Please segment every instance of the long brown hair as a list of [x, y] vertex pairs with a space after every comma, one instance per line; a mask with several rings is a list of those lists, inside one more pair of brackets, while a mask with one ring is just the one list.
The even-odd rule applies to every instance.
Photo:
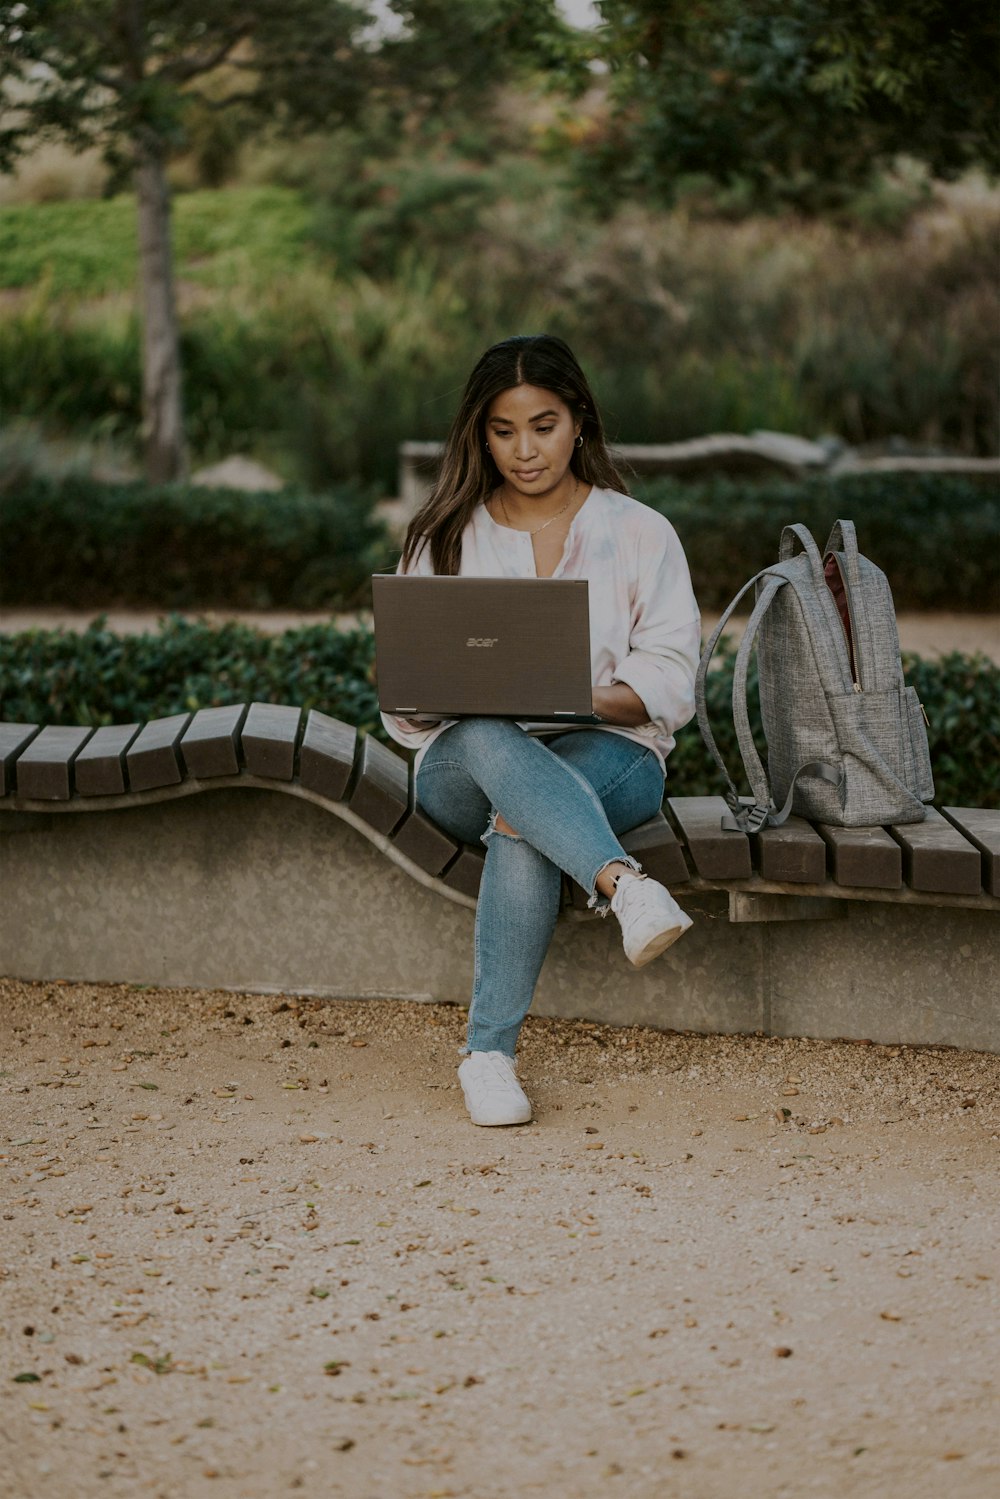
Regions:
[[499, 482], [500, 474], [485, 446], [487, 409], [497, 395], [525, 383], [552, 391], [562, 399], [581, 426], [582, 445], [573, 449], [570, 468], [582, 482], [627, 493], [626, 485], [607, 449], [601, 417], [583, 372], [567, 343], [552, 334], [514, 335], [492, 346], [483, 354], [470, 375], [459, 408], [447, 438], [439, 474], [428, 499], [414, 517], [407, 530], [402, 557], [404, 571], [425, 544], [429, 545], [435, 574], [458, 574], [461, 558], [462, 535], [477, 506], [485, 501]]

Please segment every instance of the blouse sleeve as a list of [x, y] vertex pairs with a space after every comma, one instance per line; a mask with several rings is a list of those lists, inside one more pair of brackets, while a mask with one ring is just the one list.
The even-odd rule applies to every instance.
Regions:
[[648, 521], [638, 539], [637, 580], [627, 655], [616, 666], [612, 680], [629, 685], [646, 706], [651, 721], [670, 736], [693, 718], [695, 711], [694, 686], [700, 652], [701, 623], [685, 553], [674, 528], [666, 518], [650, 512], [655, 518], [655, 531]]
[[[380, 712], [381, 721], [390, 737], [405, 748], [415, 750], [453, 720], [435, 721], [424, 725], [414, 720]], [[434, 571], [430, 545], [424, 542], [404, 574], [411, 576], [432, 576]], [[397, 575], [404, 572], [401, 558], [396, 570]]]

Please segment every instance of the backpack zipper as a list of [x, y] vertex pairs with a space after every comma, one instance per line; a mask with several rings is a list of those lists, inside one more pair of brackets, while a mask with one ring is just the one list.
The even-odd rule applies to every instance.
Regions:
[[854, 610], [850, 591], [839, 552], [832, 552], [831, 554], [839, 571], [851, 623], [851, 634], [849, 638], [838, 608], [837, 615], [844, 637], [847, 648], [850, 673], [852, 677], [853, 692], [860, 694], [863, 690], [857, 665], [856, 644], [858, 637]]

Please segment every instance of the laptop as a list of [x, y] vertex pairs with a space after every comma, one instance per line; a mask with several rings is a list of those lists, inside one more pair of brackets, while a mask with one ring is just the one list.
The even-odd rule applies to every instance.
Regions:
[[379, 708], [392, 715], [449, 718], [493, 716], [543, 723], [597, 723], [592, 701], [588, 582], [583, 580], [375, 574], [372, 580]]

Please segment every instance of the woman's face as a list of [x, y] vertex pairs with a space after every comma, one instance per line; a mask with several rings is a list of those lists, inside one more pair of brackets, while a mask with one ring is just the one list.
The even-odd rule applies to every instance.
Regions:
[[561, 398], [552, 391], [532, 385], [524, 384], [509, 389], [494, 398], [487, 410], [486, 440], [500, 474], [510, 488], [526, 497], [537, 498], [551, 493], [566, 477], [581, 425]]

